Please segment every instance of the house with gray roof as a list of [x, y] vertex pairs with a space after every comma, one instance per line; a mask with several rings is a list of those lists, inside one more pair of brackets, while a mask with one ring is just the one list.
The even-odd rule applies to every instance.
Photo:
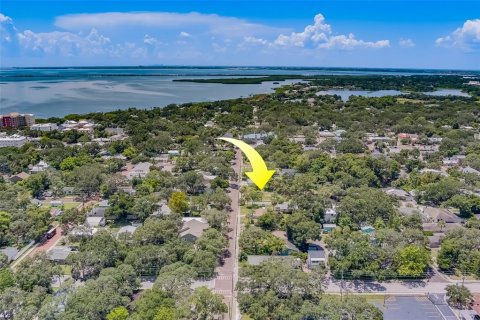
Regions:
[[7, 261], [10, 262], [16, 260], [19, 250], [15, 247], [6, 247], [1, 249], [0, 248], [0, 253], [2, 253], [6, 255], [7, 257]]
[[480, 175], [480, 171], [477, 170], [469, 166], [462, 168], [461, 172], [465, 174], [471, 174]]
[[182, 218], [183, 224], [182, 228], [180, 231], [180, 238], [186, 241], [190, 242], [194, 242], [202, 235], [205, 230], [209, 228], [209, 226], [205, 219], [193, 217], [193, 218]]
[[135, 165], [127, 174], [127, 178], [131, 180], [135, 178], [139, 178], [141, 179], [145, 178], [150, 171], [150, 166], [151, 168], [152, 164], [148, 162], [140, 162]]
[[307, 264], [310, 269], [319, 266], [323, 264], [325, 265], [326, 263], [326, 254], [323, 248], [319, 247], [313, 250], [309, 249], [307, 253]]
[[166, 201], [161, 201], [157, 203], [158, 206], [157, 210], [154, 211], [152, 215], [157, 216], [162, 216], [171, 214], [172, 212], [168, 205]]
[[441, 208], [427, 206], [423, 208], [423, 210], [422, 214], [423, 214], [427, 221], [432, 222], [438, 222], [442, 220], [446, 223], [461, 223], [465, 220], [453, 213], [449, 210], [445, 208]]
[[47, 256], [50, 261], [53, 261], [60, 264], [65, 264], [68, 257], [71, 254], [72, 250], [69, 246], [56, 246], [47, 251]]
[[105, 226], [106, 222], [105, 217], [97, 216], [90, 216], [86, 218], [86, 225], [93, 228], [97, 227], [101, 227]]
[[138, 227], [137, 226], [129, 225], [128, 226], [124, 226], [119, 229], [116, 236], [118, 237], [116, 238], [124, 238], [133, 235]]

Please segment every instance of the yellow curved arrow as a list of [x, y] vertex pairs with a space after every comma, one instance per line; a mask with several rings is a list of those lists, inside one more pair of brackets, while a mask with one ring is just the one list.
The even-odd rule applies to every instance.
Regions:
[[222, 137], [218, 139], [231, 143], [236, 146], [245, 154], [249, 161], [252, 167], [253, 172], [246, 172], [246, 174], [259, 189], [263, 190], [265, 186], [271, 178], [275, 171], [276, 170], [269, 170], [260, 154], [252, 147], [246, 143], [240, 140], [229, 138]]

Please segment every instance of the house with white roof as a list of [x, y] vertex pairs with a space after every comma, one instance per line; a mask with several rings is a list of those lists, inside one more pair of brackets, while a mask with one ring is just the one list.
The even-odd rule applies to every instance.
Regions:
[[30, 173], [33, 173], [42, 172], [47, 170], [51, 167], [46, 162], [42, 160], [43, 161], [39, 161], [39, 163], [35, 165], [30, 169]]

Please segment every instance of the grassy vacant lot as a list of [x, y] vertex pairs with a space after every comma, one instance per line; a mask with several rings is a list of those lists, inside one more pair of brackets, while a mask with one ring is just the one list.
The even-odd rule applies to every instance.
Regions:
[[78, 207], [80, 204], [80, 202], [65, 202], [63, 208], [65, 209], [63, 210], [72, 209]]
[[[71, 209], [78, 207], [80, 204], [80, 202], [76, 202], [72, 201], [73, 202], [65, 202], [63, 203], [63, 207], [58, 207], [56, 208], [60, 208], [64, 210]], [[48, 200], [46, 203], [45, 201], [42, 205], [43, 208], [47, 208], [49, 209], [53, 208], [50, 204], [50, 203]]]

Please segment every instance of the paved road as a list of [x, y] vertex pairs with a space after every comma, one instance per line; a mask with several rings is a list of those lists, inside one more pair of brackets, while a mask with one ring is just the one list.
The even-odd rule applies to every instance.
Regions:
[[57, 228], [56, 226], [56, 234], [50, 239], [49, 239], [43, 243], [36, 246], [32, 253], [33, 254], [35, 254], [41, 252], [45, 252], [56, 245], [60, 240], [63, 234], [62, 228], [58, 226]]
[[[228, 235], [229, 239], [229, 247], [230, 256], [225, 259], [224, 264], [216, 269], [217, 276], [214, 280], [214, 288], [215, 292], [224, 296], [224, 301], [227, 305], [229, 309], [229, 315], [225, 318], [234, 319], [240, 318], [237, 309], [237, 305], [235, 295], [235, 285], [238, 278], [238, 233], [240, 209], [239, 204], [239, 181], [235, 181], [232, 183], [238, 186], [234, 188], [230, 187], [228, 191], [231, 202], [232, 211], [230, 212], [229, 223], [229, 231]], [[234, 168], [236, 174], [240, 178], [242, 155], [239, 149], [236, 154], [236, 158]]]

